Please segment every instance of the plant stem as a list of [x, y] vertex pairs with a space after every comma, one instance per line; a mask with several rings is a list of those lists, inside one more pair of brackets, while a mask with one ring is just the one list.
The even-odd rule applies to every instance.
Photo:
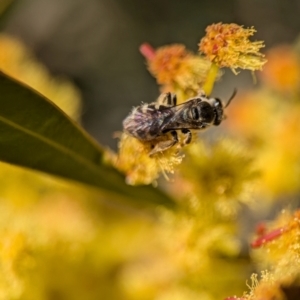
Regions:
[[210, 95], [212, 91], [214, 84], [215, 81], [219, 71], [219, 67], [214, 63], [212, 62], [210, 69], [209, 69], [207, 77], [205, 82], [203, 86], [203, 89], [206, 94], [206, 95]]

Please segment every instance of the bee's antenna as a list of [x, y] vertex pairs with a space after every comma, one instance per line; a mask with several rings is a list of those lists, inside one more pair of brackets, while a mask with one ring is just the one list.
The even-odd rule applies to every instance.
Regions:
[[227, 102], [224, 107], [226, 107], [224, 108], [228, 107], [232, 100], [236, 95], [237, 93], [237, 89], [235, 88], [231, 96]]

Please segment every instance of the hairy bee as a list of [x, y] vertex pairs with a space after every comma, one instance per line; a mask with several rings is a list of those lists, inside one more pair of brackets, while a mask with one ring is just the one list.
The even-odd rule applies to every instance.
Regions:
[[[183, 143], [187, 144], [191, 142], [192, 138], [191, 130], [201, 130], [213, 125], [219, 125], [225, 117], [224, 110], [235, 96], [236, 90], [233, 94], [224, 107], [221, 100], [217, 98], [209, 98], [204, 94], [200, 94], [196, 97], [192, 98], [181, 104], [177, 105], [177, 99], [175, 94], [167, 93], [161, 95], [156, 102], [148, 104], [143, 104], [133, 109], [133, 110], [123, 122], [123, 127], [125, 132], [141, 141], [153, 141], [153, 148], [149, 154], [152, 155], [156, 153], [165, 151], [179, 142], [177, 131], [181, 131], [185, 136]], [[156, 141], [159, 137], [169, 135], [168, 140], [162, 140]]]

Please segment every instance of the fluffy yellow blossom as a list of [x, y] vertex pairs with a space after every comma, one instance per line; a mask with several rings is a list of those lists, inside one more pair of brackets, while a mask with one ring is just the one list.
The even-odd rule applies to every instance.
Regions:
[[252, 164], [253, 158], [251, 154], [247, 154], [242, 146], [233, 141], [227, 140], [222, 140], [210, 146], [203, 142], [198, 142], [191, 145], [185, 152], [185, 163], [180, 166], [180, 172], [173, 188], [174, 195], [193, 195], [194, 206], [199, 207], [200, 211], [203, 210], [203, 202], [210, 206], [222, 216], [231, 217], [236, 215], [241, 202], [248, 203], [252, 201], [250, 195], [254, 185], [254, 180], [257, 176]]
[[253, 27], [246, 29], [239, 25], [233, 23], [227, 24], [218, 23], [210, 25], [206, 29], [206, 36], [199, 42], [199, 51], [205, 55], [208, 59], [219, 67], [230, 67], [235, 74], [237, 68], [246, 69], [253, 71], [257, 70], [261, 70], [266, 61], [263, 54], [262, 55], [259, 51], [264, 45], [262, 41], [251, 42], [249, 39], [256, 31]]
[[[167, 300], [180, 299], [184, 300], [195, 299], [205, 299], [209, 300], [218, 299], [223, 299], [226, 290], [232, 290], [232, 286], [223, 285], [222, 278], [231, 277], [242, 269], [242, 263], [233, 263], [228, 257], [234, 258], [239, 252], [239, 246], [234, 237], [233, 228], [230, 224], [222, 223], [218, 217], [211, 213], [189, 214], [188, 209], [189, 205], [185, 202], [185, 209], [175, 212], [165, 211], [161, 211], [159, 226], [156, 226], [151, 242], [156, 238], [159, 242], [156, 246], [156, 252], [149, 255], [142, 260], [140, 259], [134, 264], [128, 265], [123, 268], [122, 282], [132, 299], [158, 299]], [[245, 279], [242, 275], [234, 278], [234, 288], [241, 288]], [[220, 284], [217, 289], [215, 287], [216, 283]], [[195, 283], [193, 286], [189, 283]]]
[[267, 271], [263, 271], [262, 270], [261, 275], [259, 279], [257, 274], [252, 274], [251, 279], [251, 285], [247, 285], [250, 289], [249, 293], [245, 294], [243, 298], [240, 299], [245, 300], [285, 300], [284, 296], [281, 292], [280, 288], [280, 284], [274, 280], [272, 273], [271, 273]]
[[[173, 173], [175, 166], [181, 163], [183, 156], [178, 151], [178, 147], [172, 147], [162, 153], [157, 153], [151, 156], [149, 154], [153, 147], [153, 142], [142, 142], [135, 138], [130, 136], [126, 133], [122, 133], [119, 144], [119, 152], [115, 162], [115, 164], [119, 170], [123, 171], [126, 175], [126, 180], [128, 184], [136, 185], [139, 184], [149, 184], [156, 181], [162, 172], [166, 177], [168, 173]], [[161, 136], [158, 141], [163, 141], [167, 137]]]
[[256, 274], [252, 274], [250, 284], [246, 283], [250, 291], [246, 293], [241, 297], [234, 296], [232, 297], [228, 297], [224, 300], [294, 300], [298, 299], [299, 293], [299, 281], [298, 279], [290, 281], [286, 281], [276, 280], [272, 272], [266, 271], [262, 271], [260, 275]]

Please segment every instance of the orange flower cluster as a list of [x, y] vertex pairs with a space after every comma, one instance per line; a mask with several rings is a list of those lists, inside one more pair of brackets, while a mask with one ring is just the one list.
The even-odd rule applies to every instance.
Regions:
[[199, 51], [205, 55], [210, 61], [221, 67], [229, 67], [235, 72], [236, 68], [248, 69], [253, 71], [256, 70], [260, 70], [265, 63], [264, 55], [259, 52], [259, 51], [264, 45], [262, 41], [250, 42], [249, 37], [253, 35], [256, 31], [253, 27], [246, 29], [234, 23], [228, 24], [217, 23], [207, 27], [206, 30], [206, 36], [199, 42]]
[[173, 45], [159, 48], [155, 53], [155, 55], [152, 60], [149, 61], [149, 69], [151, 73], [155, 76], [159, 84], [164, 84], [168, 85], [173, 83], [179, 75], [182, 76], [182, 74], [189, 72], [188, 64], [186, 64], [186, 61], [191, 58], [192, 54], [186, 49], [184, 45], [176, 44]]
[[202, 57], [187, 50], [185, 46], [180, 44], [175, 44], [168, 46], [161, 47], [155, 50], [148, 44], [143, 44], [140, 48], [141, 53], [146, 57], [149, 70], [156, 79], [158, 84], [162, 86], [162, 91], [171, 92], [175, 92], [181, 94], [185, 94], [181, 97], [178, 97], [180, 103], [182, 98], [193, 96], [198, 93], [205, 80], [210, 67], [211, 63]]

